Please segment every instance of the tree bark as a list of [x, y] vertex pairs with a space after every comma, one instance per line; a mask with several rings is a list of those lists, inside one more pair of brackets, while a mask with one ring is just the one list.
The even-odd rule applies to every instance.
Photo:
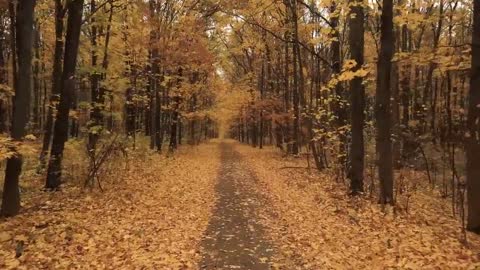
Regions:
[[34, 37], [33, 41], [34, 47], [35, 60], [33, 63], [33, 107], [31, 120], [34, 126], [33, 126], [35, 131], [39, 131], [41, 128], [41, 93], [40, 66], [40, 53], [41, 41], [40, 26], [37, 20], [34, 24]]
[[[337, 83], [334, 88], [334, 101], [332, 105], [334, 112], [336, 115], [336, 126], [338, 133], [339, 140], [338, 157], [338, 163], [342, 169], [342, 173], [345, 172], [346, 148], [346, 143], [347, 139], [346, 135], [343, 131], [343, 129], [346, 124], [347, 112], [345, 106], [344, 94], [343, 88], [341, 83]], [[330, 14], [331, 38], [333, 39], [331, 43], [331, 51], [332, 79], [341, 73], [341, 56], [340, 35], [338, 27], [339, 25], [339, 13], [337, 13], [337, 4], [333, 0], [330, 9]]]
[[53, 139], [47, 174], [46, 188], [52, 190], [58, 189], [61, 183], [62, 163], [64, 147], [68, 137], [68, 124], [70, 108], [75, 90], [75, 71], [76, 67], [79, 44], [83, 11], [84, 0], [73, 0], [68, 3], [69, 16], [68, 17], [64, 59], [62, 79], [62, 88], [60, 94], [60, 99], [58, 107], [57, 118], [55, 122]]
[[[178, 143], [177, 138], [178, 140], [179, 113], [181, 98], [178, 93], [175, 93], [175, 95], [173, 98], [171, 122], [170, 131], [170, 135], [169, 152], [172, 152], [177, 149]], [[180, 87], [182, 80], [183, 73], [183, 69], [179, 68], [178, 72], [177, 87]]]
[[[364, 160], [365, 156], [364, 143], [364, 139], [365, 103], [365, 90], [363, 84], [363, 78], [359, 77], [355, 77], [350, 83], [351, 123], [352, 126], [351, 131], [352, 140], [350, 150], [350, 170], [349, 174], [351, 182], [351, 193], [355, 195], [363, 191], [364, 169]], [[362, 67], [364, 63], [364, 13], [362, 5], [362, 0], [351, 0], [349, 26], [349, 41], [352, 59], [356, 61], [357, 65], [354, 70], [355, 71]]]
[[391, 132], [392, 128], [391, 103], [391, 73], [394, 44], [393, 25], [393, 0], [383, 0], [381, 20], [381, 36], [380, 53], [378, 58], [377, 69], [376, 102], [375, 106], [377, 131], [376, 138], [376, 149], [380, 187], [380, 203], [385, 204], [394, 204], [393, 191], [393, 164], [392, 143]]
[[55, 0], [55, 42], [52, 77], [52, 90], [50, 99], [50, 103], [48, 107], [47, 117], [45, 125], [42, 149], [40, 156], [40, 169], [43, 170], [46, 165], [46, 160], [48, 155], [48, 151], [50, 147], [53, 130], [53, 122], [54, 124], [53, 114], [55, 107], [59, 100], [59, 96], [61, 91], [62, 77], [62, 56], [64, 49], [63, 35], [64, 27], [63, 21], [65, 14], [65, 10], [62, 4], [62, 0]]
[[[98, 139], [103, 128], [103, 114], [102, 114], [104, 102], [103, 92], [100, 87], [101, 74], [98, 70], [98, 63], [97, 42], [98, 28], [97, 28], [95, 16], [91, 16], [91, 40], [90, 40], [92, 48], [91, 49], [91, 59], [92, 71], [90, 75], [91, 97], [91, 103], [90, 120], [88, 128], [89, 134], [88, 146], [88, 150], [91, 155], [94, 155]], [[93, 14], [96, 10], [96, 0], [91, 0], [90, 5], [90, 12]]]
[[[5, 56], [6, 56], [6, 51], [8, 51], [6, 42], [6, 30], [5, 23], [0, 22], [0, 84], [8, 84], [8, 61]], [[0, 99], [0, 134], [8, 132], [8, 115], [9, 105], [6, 99]], [[3, 15], [1, 19], [3, 20]]]
[[480, 0], [474, 0], [473, 19], [472, 48], [471, 78], [470, 82], [469, 99], [469, 106], [467, 123], [468, 133], [466, 152], [467, 162], [467, 192], [468, 208], [467, 229], [480, 234]]
[[[26, 124], [28, 123], [32, 86], [32, 64], [33, 52], [32, 48], [33, 44], [33, 31], [35, 0], [24, 0], [17, 3], [16, 22], [15, 28], [16, 32], [16, 49], [13, 53], [13, 57], [18, 56], [18, 74], [15, 76], [17, 80], [15, 91], [12, 128], [11, 132], [11, 136], [14, 141], [21, 141], [26, 134]], [[18, 152], [8, 159], [6, 167], [2, 201], [2, 206], [0, 212], [1, 216], [13, 216], [19, 213], [20, 208], [19, 177], [21, 172], [23, 160], [22, 154]]]

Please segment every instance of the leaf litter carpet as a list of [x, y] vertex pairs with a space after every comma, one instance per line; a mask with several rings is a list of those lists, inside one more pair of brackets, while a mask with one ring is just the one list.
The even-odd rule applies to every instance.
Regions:
[[[195, 148], [185, 148], [173, 157], [167, 158], [157, 154], [150, 154], [144, 161], [132, 161], [128, 171], [116, 173], [116, 184], [106, 188], [104, 193], [83, 192], [79, 189], [65, 187], [61, 192], [53, 193], [38, 192], [33, 198], [24, 197], [25, 204], [23, 212], [19, 216], [0, 221], [0, 269], [11, 269], [17, 267], [22, 269], [195, 269], [201, 257], [198, 251], [201, 238], [209, 222], [215, 200], [214, 188], [220, 163], [219, 147], [215, 144], [208, 144]], [[16, 248], [20, 241], [24, 242], [24, 252], [19, 258], [15, 258]]]
[[448, 202], [428, 192], [418, 192], [411, 197], [411, 209], [408, 214], [393, 214], [383, 209], [367, 197], [350, 198], [344, 185], [335, 182], [331, 175], [297, 168], [306, 166], [304, 159], [283, 158], [277, 150], [268, 147], [261, 150], [229, 141], [215, 141], [196, 147], [184, 147], [172, 157], [153, 155], [140, 160], [132, 160], [128, 168], [115, 174], [115, 184], [108, 185], [105, 192], [86, 192], [73, 186], [67, 186], [59, 193], [34, 192], [24, 195], [22, 213], [17, 217], [0, 220], [0, 269], [294, 269], [479, 269], [480, 239], [474, 235], [468, 234], [468, 246], [460, 241], [459, 221], [448, 214]]

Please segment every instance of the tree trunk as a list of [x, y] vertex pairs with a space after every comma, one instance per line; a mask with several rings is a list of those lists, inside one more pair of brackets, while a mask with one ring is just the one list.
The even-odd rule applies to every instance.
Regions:
[[183, 125], [182, 120], [179, 116], [177, 119], [178, 119], [177, 128], [178, 126], [178, 136], [177, 143], [178, 145], [182, 145], [183, 131]]
[[[104, 96], [101, 89], [100, 85], [101, 75], [98, 69], [97, 36], [98, 30], [96, 22], [95, 16], [92, 16], [91, 21], [91, 40], [90, 40], [92, 48], [91, 49], [91, 63], [93, 71], [90, 75], [91, 99], [90, 117], [90, 121], [88, 127], [89, 138], [88, 143], [88, 150], [91, 155], [95, 154], [96, 145], [103, 128], [103, 114]], [[90, 5], [90, 12], [93, 14], [96, 10], [96, 0], [91, 0]]]
[[135, 136], [136, 128], [135, 120], [136, 118], [136, 107], [134, 101], [134, 97], [135, 93], [133, 87], [129, 87], [126, 91], [126, 95], [125, 100], [126, 98], [125, 111], [125, 128], [127, 136]]
[[13, 89], [17, 89], [18, 78], [17, 67], [17, 55], [16, 50], [17, 46], [16, 44], [17, 40], [16, 35], [16, 19], [17, 21], [16, 14], [15, 5], [16, 1], [13, 0], [9, 0], [8, 8], [9, 12], [10, 22], [10, 34], [11, 32], [10, 41], [10, 48], [12, 52], [12, 59], [11, 63], [12, 65], [13, 85]]
[[299, 72], [303, 72], [298, 68], [298, 61], [299, 63], [298, 54], [299, 49], [298, 38], [298, 25], [297, 8], [296, 1], [291, 1], [290, 7], [291, 11], [291, 18], [293, 25], [293, 62], [293, 108], [294, 112], [293, 133], [293, 137], [292, 154], [295, 155], [299, 154], [300, 148], [300, 119], [301, 115], [300, 100], [299, 74]]
[[[17, 3], [16, 26], [16, 51], [13, 52], [13, 57], [18, 56], [18, 75], [14, 76], [18, 79], [15, 90], [13, 117], [11, 136], [14, 141], [21, 141], [26, 134], [26, 125], [28, 121], [32, 87], [31, 81], [32, 79], [32, 64], [33, 52], [32, 48], [33, 42], [33, 31], [35, 0], [24, 0]], [[6, 167], [2, 201], [2, 206], [0, 212], [1, 216], [13, 216], [19, 213], [20, 207], [19, 178], [22, 168], [23, 158], [20, 153], [17, 153], [8, 159]]]
[[35, 60], [33, 64], [33, 107], [31, 120], [34, 125], [33, 125], [35, 132], [39, 131], [41, 128], [41, 112], [40, 114], [41, 108], [41, 93], [40, 66], [40, 54], [41, 40], [40, 27], [37, 21], [34, 24], [34, 48]]
[[55, 0], [55, 44], [52, 77], [52, 91], [50, 99], [50, 103], [48, 108], [47, 117], [45, 125], [42, 149], [40, 157], [40, 169], [43, 170], [46, 165], [46, 160], [48, 153], [50, 147], [54, 121], [53, 117], [54, 109], [59, 100], [59, 96], [61, 91], [62, 77], [62, 56], [64, 49], [63, 35], [64, 27], [63, 18], [64, 20], [65, 11], [61, 0]]
[[[343, 131], [343, 128], [346, 124], [347, 112], [345, 106], [343, 88], [341, 83], [337, 83], [334, 88], [334, 94], [335, 96], [333, 104], [333, 110], [337, 117], [336, 124], [339, 139], [338, 158], [338, 163], [342, 169], [342, 174], [345, 172], [346, 146], [347, 137]], [[332, 79], [341, 73], [341, 56], [340, 35], [338, 27], [339, 25], [339, 13], [337, 13], [337, 4], [333, 0], [330, 9], [330, 16], [331, 36], [332, 40], [331, 45]]]
[[46, 186], [47, 189], [56, 190], [60, 186], [63, 154], [65, 143], [68, 137], [68, 124], [70, 108], [75, 90], [75, 71], [77, 60], [82, 19], [84, 0], [73, 0], [68, 3], [69, 16], [68, 17], [64, 59], [62, 79], [62, 88], [60, 94], [60, 99], [58, 107], [57, 118], [54, 127], [54, 134], [48, 168]]
[[[170, 130], [170, 135], [169, 152], [172, 152], [177, 149], [178, 142], [177, 140], [178, 136], [179, 114], [179, 113], [181, 98], [178, 93], [175, 93], [175, 96], [173, 97], [172, 112], [172, 116]], [[183, 73], [183, 69], [181, 67], [178, 71], [177, 87], [180, 87], [182, 80]]]
[[[4, 23], [0, 24], [0, 84], [8, 84], [8, 61], [6, 58], [7, 45], [5, 41], [6, 39], [6, 31], [5, 26]], [[8, 132], [8, 119], [7, 114], [8, 116], [9, 105], [6, 99], [0, 98], [0, 134]]]
[[[163, 141], [161, 137], [162, 128], [161, 125], [161, 100], [159, 88], [160, 85], [157, 83], [157, 79], [155, 79], [155, 128], [156, 126], [155, 135], [155, 141], [156, 147], [158, 152], [161, 152], [162, 148], [162, 145]], [[158, 74], [154, 74], [155, 77]], [[154, 68], [154, 72], [156, 72], [155, 70]]]
[[378, 170], [380, 183], [380, 203], [385, 204], [394, 204], [393, 191], [393, 160], [392, 147], [391, 128], [392, 124], [391, 109], [391, 73], [394, 44], [393, 25], [393, 0], [383, 0], [381, 20], [381, 36], [380, 53], [378, 58], [377, 69], [376, 102], [375, 110], [376, 114], [377, 135], [376, 136], [376, 150], [378, 166]]
[[467, 123], [468, 133], [466, 152], [467, 162], [467, 192], [468, 208], [467, 229], [480, 234], [480, 0], [474, 0], [473, 19], [472, 48], [471, 78], [470, 82], [469, 99], [469, 107]]
[[170, 131], [170, 135], [169, 152], [172, 152], [177, 149], [177, 136], [178, 126], [177, 128], [178, 122], [178, 117], [179, 101], [180, 97], [174, 97], [173, 100], [174, 104], [172, 105], [173, 107], [172, 117]]
[[[416, 101], [411, 102], [412, 97], [410, 85], [411, 67], [407, 59], [407, 63], [402, 66], [401, 78], [400, 82], [402, 106], [402, 118], [401, 123], [403, 130], [401, 132], [405, 134], [402, 137], [402, 153], [401, 153], [403, 161], [407, 161], [412, 157], [415, 150], [415, 143], [412, 139], [416, 133], [415, 129], [411, 127], [410, 122], [411, 119], [410, 114], [410, 107], [413, 106], [414, 118], [415, 120], [416, 118], [418, 106]], [[410, 52], [410, 45], [411, 35], [407, 25], [403, 25], [402, 30], [401, 51], [405, 53]]]
[[[351, 182], [351, 192], [355, 195], [363, 191], [364, 169], [364, 160], [365, 156], [364, 143], [364, 125], [365, 117], [364, 113], [365, 109], [365, 90], [363, 84], [363, 78], [359, 77], [355, 77], [350, 83], [351, 121], [351, 133], [352, 139], [350, 150], [350, 166], [351, 166], [349, 174]], [[349, 41], [352, 59], [356, 61], [357, 65], [354, 70], [357, 70], [363, 66], [364, 62], [364, 13], [362, 5], [362, 0], [351, 0], [351, 11], [349, 23], [350, 30], [349, 33]]]

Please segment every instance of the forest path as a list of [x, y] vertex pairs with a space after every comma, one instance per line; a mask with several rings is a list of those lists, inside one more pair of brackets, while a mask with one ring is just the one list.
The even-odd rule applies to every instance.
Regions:
[[200, 269], [269, 269], [270, 261], [273, 254], [273, 249], [271, 245], [266, 239], [264, 229], [260, 223], [257, 210], [264, 206], [264, 201], [261, 195], [256, 192], [255, 184], [258, 180], [254, 172], [249, 169], [246, 163], [235, 149], [233, 143], [223, 142], [219, 145], [221, 149], [221, 163], [216, 190], [218, 199], [204, 238], [202, 242], [203, 253]]

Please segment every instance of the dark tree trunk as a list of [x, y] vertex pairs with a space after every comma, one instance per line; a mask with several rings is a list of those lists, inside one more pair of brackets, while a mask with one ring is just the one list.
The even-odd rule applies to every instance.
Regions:
[[[195, 145], [196, 143], [196, 122], [195, 118], [194, 118], [189, 121], [189, 127], [190, 131], [189, 132], [190, 136], [189, 143], [191, 145]], [[197, 106], [197, 97], [195, 93], [192, 98], [192, 106], [191, 111], [194, 112]], [[240, 135], [240, 133], [237, 134]], [[240, 141], [240, 138], [239, 139]]]
[[301, 115], [300, 100], [299, 73], [304, 71], [298, 69], [299, 65], [298, 53], [299, 49], [298, 30], [298, 25], [297, 6], [296, 1], [291, 1], [290, 7], [291, 11], [291, 18], [293, 25], [293, 88], [293, 108], [294, 112], [293, 131], [293, 137], [292, 154], [295, 155], [299, 154], [300, 150], [300, 119]]
[[[423, 106], [420, 106], [421, 113], [420, 111], [419, 113], [421, 124], [422, 132], [425, 132], [427, 128], [427, 114], [428, 110], [426, 110], [429, 98], [431, 94], [433, 82], [433, 73], [437, 67], [437, 63], [430, 63], [428, 68], [426, 82], [425, 87], [423, 93]], [[444, 1], [439, 1], [439, 7], [438, 21], [436, 26], [433, 30], [434, 34], [433, 41], [433, 49], [434, 51], [438, 48], [442, 31], [443, 26], [444, 14]]]
[[33, 123], [35, 132], [38, 132], [41, 128], [41, 97], [42, 93], [41, 89], [40, 70], [40, 54], [41, 42], [40, 27], [38, 22], [35, 22], [34, 40], [34, 48], [35, 60], [33, 64], [33, 99], [34, 97], [33, 104], [33, 108], [31, 120]]
[[[264, 143], [264, 139], [265, 135], [264, 134], [265, 130], [264, 123], [264, 111], [263, 104], [260, 108], [259, 117], [259, 139], [258, 137], [259, 143], [259, 148], [263, 150]], [[265, 69], [266, 61], [264, 58], [261, 65], [261, 69], [259, 81], [259, 86], [260, 98], [261, 102], [264, 98], [265, 92]], [[265, 43], [265, 32], [263, 38]]]
[[469, 107], [467, 123], [468, 133], [466, 152], [467, 162], [467, 188], [468, 210], [467, 229], [480, 234], [480, 0], [474, 0], [473, 19], [472, 48], [472, 53], [471, 76], [469, 96]]
[[151, 132], [151, 119], [150, 114], [151, 116], [151, 110], [150, 106], [144, 109], [144, 120], [145, 124], [144, 129], [144, 135], [146, 136], [150, 136]]
[[17, 89], [18, 78], [17, 67], [17, 55], [16, 51], [17, 46], [16, 44], [17, 40], [16, 35], [16, 20], [17, 20], [16, 16], [15, 5], [16, 1], [12, 0], [9, 0], [8, 9], [9, 9], [10, 25], [10, 34], [11, 32], [10, 41], [10, 47], [12, 54], [12, 59], [11, 63], [12, 65], [13, 85], [13, 89]]
[[[359, 77], [355, 77], [350, 83], [351, 121], [351, 133], [352, 139], [350, 150], [350, 166], [351, 166], [349, 174], [351, 182], [351, 190], [352, 194], [357, 194], [363, 191], [364, 169], [364, 159], [365, 155], [364, 144], [364, 125], [365, 117], [364, 113], [365, 109], [365, 90], [363, 84], [363, 78]], [[357, 70], [363, 66], [364, 62], [364, 13], [361, 0], [351, 0], [351, 10], [349, 24], [350, 29], [349, 34], [349, 41], [351, 53], [351, 58], [356, 61], [357, 65], [355, 69]]]
[[58, 108], [57, 116], [54, 127], [54, 134], [48, 168], [46, 185], [46, 189], [57, 190], [61, 183], [61, 175], [63, 154], [65, 143], [68, 138], [68, 124], [70, 108], [75, 90], [75, 73], [81, 28], [84, 0], [73, 0], [68, 3], [68, 10], [69, 14], [68, 18], [63, 69], [62, 80], [62, 86]]
[[148, 114], [149, 120], [148, 118], [149, 124], [150, 146], [152, 150], [155, 148], [155, 144], [156, 142], [155, 137], [157, 133], [157, 127], [158, 123], [154, 120], [156, 120], [156, 97], [157, 95], [155, 89], [155, 83], [153, 78], [153, 74], [150, 68], [150, 75], [149, 73], [150, 78], [148, 78], [147, 90], [149, 94], [150, 101], [149, 102], [149, 116]]
[[126, 112], [125, 127], [126, 132], [128, 136], [133, 136], [135, 135], [136, 123], [135, 125], [136, 110], [134, 102], [134, 97], [135, 93], [134, 92], [134, 88], [130, 87], [126, 90], [126, 101], [125, 108]]
[[[412, 156], [415, 149], [415, 145], [412, 139], [413, 135], [415, 131], [410, 128], [410, 113], [409, 113], [411, 104], [410, 100], [411, 100], [410, 86], [411, 66], [407, 63], [405, 63], [402, 68], [402, 73], [400, 83], [401, 87], [402, 111], [402, 124], [404, 136], [402, 136], [402, 156], [404, 160], [408, 160]], [[401, 50], [405, 53], [410, 51], [409, 41], [410, 37], [411, 39], [408, 28], [405, 24], [402, 28]]]
[[178, 126], [179, 115], [178, 110], [180, 99], [179, 97], [174, 97], [173, 100], [173, 107], [171, 123], [170, 130], [170, 134], [169, 151], [172, 152], [177, 149], [177, 135], [178, 129], [177, 124]]
[[[170, 130], [170, 135], [169, 152], [172, 152], [177, 149], [178, 141], [177, 142], [178, 135], [179, 113], [181, 98], [178, 93], [175, 93], [175, 96], [173, 97], [172, 112]], [[183, 69], [181, 67], [178, 71], [177, 87], [180, 87], [182, 80], [183, 73]]]
[[[90, 121], [88, 127], [89, 138], [88, 145], [88, 150], [91, 155], [94, 155], [96, 147], [97, 142], [99, 138], [103, 128], [103, 115], [104, 97], [103, 92], [100, 86], [101, 74], [98, 70], [98, 66], [97, 41], [98, 30], [96, 21], [95, 16], [92, 16], [90, 23], [91, 23], [91, 40], [90, 40], [92, 48], [91, 49], [91, 63], [93, 70], [90, 75], [91, 97], [91, 104]], [[93, 14], [96, 10], [96, 0], [91, 0], [90, 5], [90, 12]]]
[[254, 147], [257, 147], [258, 145], [258, 129], [255, 117], [255, 112], [252, 112], [252, 114], [250, 118], [251, 125], [250, 129], [251, 133], [252, 146]]
[[394, 204], [393, 191], [393, 163], [392, 144], [391, 131], [392, 127], [391, 104], [391, 71], [392, 65], [391, 61], [393, 56], [394, 46], [393, 23], [393, 0], [383, 0], [381, 20], [381, 37], [380, 52], [377, 65], [376, 106], [375, 105], [377, 132], [376, 139], [376, 149], [380, 186], [380, 203], [385, 204]]
[[[156, 129], [155, 132], [155, 141], [156, 147], [158, 152], [161, 152], [162, 148], [162, 144], [163, 142], [161, 134], [161, 97], [159, 89], [158, 90], [159, 84], [155, 81], [156, 87], [155, 96], [155, 125]], [[154, 76], [158, 76], [155, 73]]]
[[183, 125], [182, 120], [179, 116], [177, 119], [178, 119], [178, 124], [177, 122], [178, 130], [178, 136], [177, 143], [178, 145], [182, 145], [183, 129]]
[[[16, 18], [15, 1], [11, 0], [9, 0], [8, 3], [8, 14], [10, 21], [10, 43], [11, 59], [11, 65], [13, 81], [13, 89], [17, 89], [17, 75], [18, 77], [17, 70], [17, 65], [16, 42]], [[5, 116], [6, 120], [8, 119], [7, 114], [11, 113], [11, 110], [5, 108], [6, 115]], [[10, 120], [14, 120], [11, 118], [14, 117], [10, 115]], [[7, 128], [6, 132], [9, 129]], [[6, 104], [3, 106], [7, 106]]]
[[[14, 141], [21, 141], [26, 134], [26, 126], [29, 116], [29, 111], [32, 88], [31, 82], [32, 78], [32, 64], [33, 52], [32, 48], [33, 42], [33, 31], [35, 0], [24, 0], [17, 3], [16, 24], [16, 50], [12, 52], [15, 59], [15, 53], [18, 58], [18, 73], [15, 77], [18, 79], [15, 90], [13, 117], [11, 136]], [[22, 167], [23, 159], [21, 153], [17, 153], [8, 159], [6, 167], [1, 210], [0, 214], [4, 216], [14, 216], [19, 212], [20, 208], [19, 179]]]
[[[337, 83], [334, 88], [334, 94], [335, 96], [333, 106], [334, 112], [336, 115], [337, 119], [335, 124], [339, 130], [338, 135], [339, 137], [338, 162], [341, 168], [345, 169], [346, 151], [346, 141], [347, 139], [345, 133], [341, 131], [346, 124], [347, 112], [344, 104], [346, 103], [343, 96], [344, 95], [343, 90], [341, 83]], [[334, 0], [330, 8], [331, 17], [330, 21], [331, 31], [331, 37], [333, 40], [331, 43], [331, 51], [332, 73], [332, 77], [338, 76], [341, 72], [341, 58], [340, 35], [338, 27], [339, 23], [339, 13], [337, 13], [337, 5]], [[345, 170], [341, 171], [344, 172]]]
[[[290, 106], [291, 101], [290, 96], [290, 79], [289, 81], [290, 68], [289, 44], [287, 41], [285, 44], [285, 55], [284, 71], [284, 75], [283, 73], [284, 79], [284, 111], [287, 112], [291, 109], [291, 104]], [[285, 121], [284, 126], [285, 126], [284, 131], [284, 139], [287, 143], [287, 153], [292, 153], [292, 146], [291, 142], [292, 138], [292, 132], [290, 128], [290, 124], [289, 121]], [[287, 37], [289, 34], [287, 31], [285, 34]], [[248, 142], [248, 138], [247, 136], [247, 140]], [[247, 134], [248, 136], [248, 131]]]
[[[7, 45], [5, 41], [6, 41], [6, 31], [4, 23], [0, 22], [0, 84], [8, 84], [8, 61], [6, 58]], [[8, 120], [8, 112], [9, 108], [8, 104], [7, 99], [0, 98], [0, 134], [8, 132], [8, 126], [7, 122]]]
[[[159, 52], [157, 43], [158, 41], [158, 33], [156, 28], [150, 32], [150, 60], [149, 75], [150, 109], [150, 149], [154, 150], [156, 146], [158, 151], [162, 150], [161, 149], [160, 140], [160, 118], [161, 120], [160, 109], [161, 105], [158, 80], [159, 72]], [[149, 0], [149, 6], [150, 18], [155, 22], [157, 14], [155, 6], [156, 5], [155, 1]]]
[[63, 35], [64, 27], [63, 19], [66, 11], [63, 6], [61, 0], [55, 0], [55, 44], [52, 77], [52, 91], [48, 108], [47, 117], [45, 125], [42, 149], [40, 157], [40, 169], [43, 170], [46, 165], [46, 161], [51, 142], [51, 139], [53, 131], [53, 122], [54, 124], [53, 114], [55, 107], [59, 100], [59, 96], [61, 91], [62, 79], [62, 57], [64, 49]]

